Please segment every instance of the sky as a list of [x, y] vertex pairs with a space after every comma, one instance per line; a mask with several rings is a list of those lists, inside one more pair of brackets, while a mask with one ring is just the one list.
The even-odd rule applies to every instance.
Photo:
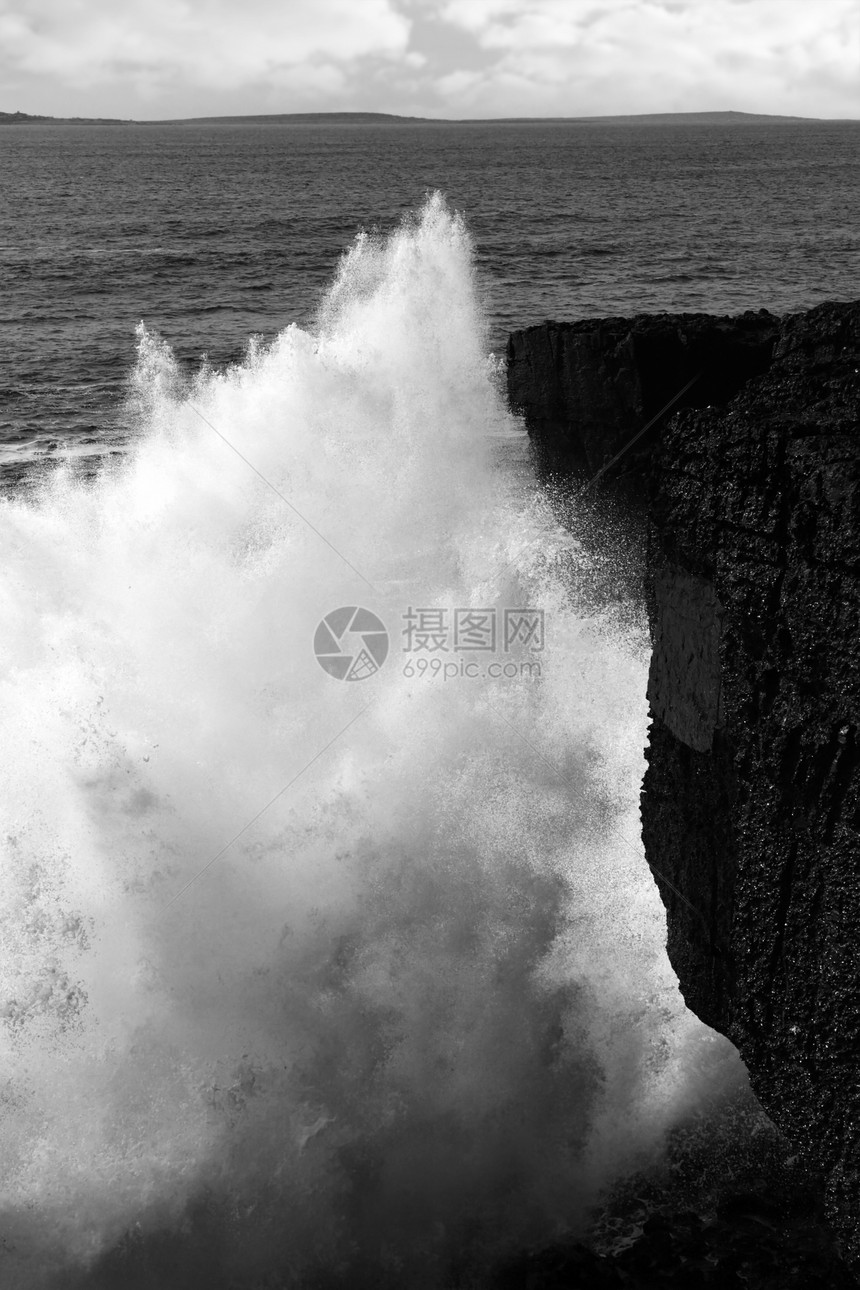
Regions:
[[0, 0], [0, 110], [47, 114], [153, 119], [187, 116], [316, 111], [375, 111], [434, 117], [585, 116], [652, 112], [734, 110], [806, 116], [860, 118], [860, 0]]

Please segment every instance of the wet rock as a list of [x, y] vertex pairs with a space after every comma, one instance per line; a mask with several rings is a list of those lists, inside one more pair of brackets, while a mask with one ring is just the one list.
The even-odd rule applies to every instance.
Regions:
[[703, 1216], [693, 1212], [654, 1215], [645, 1220], [638, 1237], [619, 1253], [599, 1255], [584, 1245], [561, 1245], [510, 1261], [489, 1284], [493, 1290], [609, 1290], [616, 1287], [631, 1290], [660, 1290], [671, 1286], [683, 1290], [813, 1290], [851, 1290], [857, 1284], [818, 1225], [810, 1221], [789, 1222], [779, 1210], [757, 1196], [737, 1196], [716, 1213]]
[[[603, 478], [647, 516], [646, 588], [654, 643], [649, 689], [652, 720], [642, 798], [643, 841], [667, 910], [669, 954], [689, 1006], [737, 1045], [767, 1113], [826, 1180], [826, 1214], [854, 1268], [860, 1266], [860, 303], [829, 304], [780, 320], [759, 313], [734, 320], [684, 316], [546, 326], [513, 335], [508, 351], [511, 402], [525, 411], [542, 471], [582, 480], [606, 464], [672, 387], [680, 388], [696, 367], [706, 374]], [[639, 359], [641, 337], [651, 345], [647, 362]]]
[[[508, 391], [512, 407], [523, 413], [536, 449], [538, 468], [543, 475], [576, 475], [585, 480], [600, 470], [668, 403], [685, 390], [673, 408], [726, 404], [748, 380], [769, 368], [780, 321], [763, 310], [736, 318], [701, 315], [644, 315], [631, 319], [591, 319], [570, 323], [551, 322], [511, 334], [507, 347]], [[644, 435], [609, 472], [616, 489], [629, 484], [633, 493], [641, 496], [642, 464], [653, 448], [653, 436]]]

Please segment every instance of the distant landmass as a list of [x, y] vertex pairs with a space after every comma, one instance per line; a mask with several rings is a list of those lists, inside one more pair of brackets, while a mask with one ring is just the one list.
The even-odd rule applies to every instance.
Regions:
[[107, 118], [82, 118], [78, 117], [62, 118], [24, 113], [17, 111], [13, 113], [0, 112], [0, 125], [23, 125], [44, 123], [57, 124], [119, 124], [126, 125], [137, 124], [137, 122], [119, 119]]
[[375, 112], [318, 112], [312, 113], [257, 114], [228, 116], [216, 116], [165, 120], [158, 124], [229, 124], [274, 125], [282, 124], [313, 125], [339, 124], [346, 125], [371, 125], [434, 124], [437, 119]]
[[754, 114], [734, 111], [716, 112], [635, 114], [621, 116], [477, 118], [473, 119], [412, 117], [381, 113], [357, 112], [302, 113], [244, 116], [208, 117], [159, 122], [165, 124], [378, 124], [384, 125], [417, 124], [437, 124], [460, 125], [506, 123], [512, 124], [545, 123], [584, 124], [598, 123], [663, 124], [704, 123], [731, 124], [749, 122], [757, 123], [814, 120], [810, 118]]
[[649, 124], [661, 125], [686, 124], [743, 124], [750, 123], [759, 124], [789, 122], [813, 122], [823, 120], [819, 118], [770, 114], [760, 114], [729, 110], [721, 111], [654, 113], [566, 118], [552, 118], [557, 121], [565, 120], [584, 124], [588, 123]]
[[550, 124], [587, 125], [591, 124], [670, 125], [697, 124], [737, 125], [820, 121], [820, 118], [749, 113], [729, 111], [651, 113], [607, 116], [553, 117], [526, 117], [463, 119], [431, 118], [369, 112], [334, 112], [261, 114], [183, 118], [146, 121], [110, 118], [63, 118], [16, 112], [0, 112], [0, 125], [56, 124], [145, 126], [150, 125], [257, 125], [261, 126], [292, 125], [423, 125]]

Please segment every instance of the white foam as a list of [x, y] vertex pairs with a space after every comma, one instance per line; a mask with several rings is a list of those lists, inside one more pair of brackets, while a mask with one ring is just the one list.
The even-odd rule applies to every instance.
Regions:
[[[445, 1260], [471, 1246], [490, 1257], [574, 1225], [605, 1182], [657, 1149], [667, 1127], [716, 1088], [743, 1077], [731, 1051], [685, 1012], [664, 953], [664, 913], [638, 844], [637, 798], [646, 728], [644, 631], [630, 632], [611, 611], [585, 615], [569, 602], [564, 569], [578, 552], [541, 503], [499, 465], [499, 444], [512, 433], [476, 300], [471, 241], [438, 195], [389, 239], [360, 238], [344, 260], [312, 334], [292, 326], [238, 367], [185, 382], [167, 347], [142, 329], [134, 395], [141, 436], [131, 457], [87, 487], [61, 473], [37, 501], [0, 504], [4, 773], [2, 779], [2, 1108], [0, 1162], [8, 1283], [37, 1287], [91, 1265], [130, 1229], [142, 1240], [162, 1229], [206, 1259], [200, 1212], [218, 1215], [220, 1272], [369, 1266], [373, 1284], [437, 1285]], [[408, 606], [539, 606], [547, 615], [541, 679], [442, 681], [403, 675], [402, 617]], [[351, 685], [326, 676], [313, 655], [314, 628], [326, 612], [356, 603], [374, 610], [390, 628], [392, 652], [376, 677]], [[194, 881], [194, 876], [296, 776], [301, 776]]]

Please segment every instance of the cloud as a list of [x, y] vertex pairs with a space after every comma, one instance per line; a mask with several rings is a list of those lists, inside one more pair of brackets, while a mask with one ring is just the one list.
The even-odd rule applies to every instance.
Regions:
[[560, 114], [732, 108], [799, 114], [859, 113], [860, 109], [860, 12], [854, 0], [828, 0], [827, 4], [811, 5], [801, 0], [623, 0], [573, 4], [565, 0], [444, 0], [438, 14], [448, 22], [460, 26], [496, 57], [489, 74], [470, 85], [470, 107], [499, 100], [499, 86], [517, 87], [518, 98], [538, 111], [553, 109]]
[[726, 108], [805, 115], [860, 116], [860, 7], [851, 0], [627, 0], [243, 0], [0, 0], [0, 73], [7, 89], [25, 100], [0, 106], [63, 113], [72, 102], [106, 114], [151, 116], [226, 111], [277, 111], [351, 108], [450, 116], [575, 115]]
[[264, 84], [276, 86], [291, 78], [295, 86], [335, 92], [344, 80], [343, 68], [366, 56], [400, 58], [406, 54], [410, 22], [387, 0], [315, 0], [309, 4], [299, 0], [242, 0], [138, 0], [121, 4], [107, 0], [0, 0], [0, 63], [19, 73], [46, 76], [77, 86], [120, 81], [149, 95], [183, 84], [216, 90]]

